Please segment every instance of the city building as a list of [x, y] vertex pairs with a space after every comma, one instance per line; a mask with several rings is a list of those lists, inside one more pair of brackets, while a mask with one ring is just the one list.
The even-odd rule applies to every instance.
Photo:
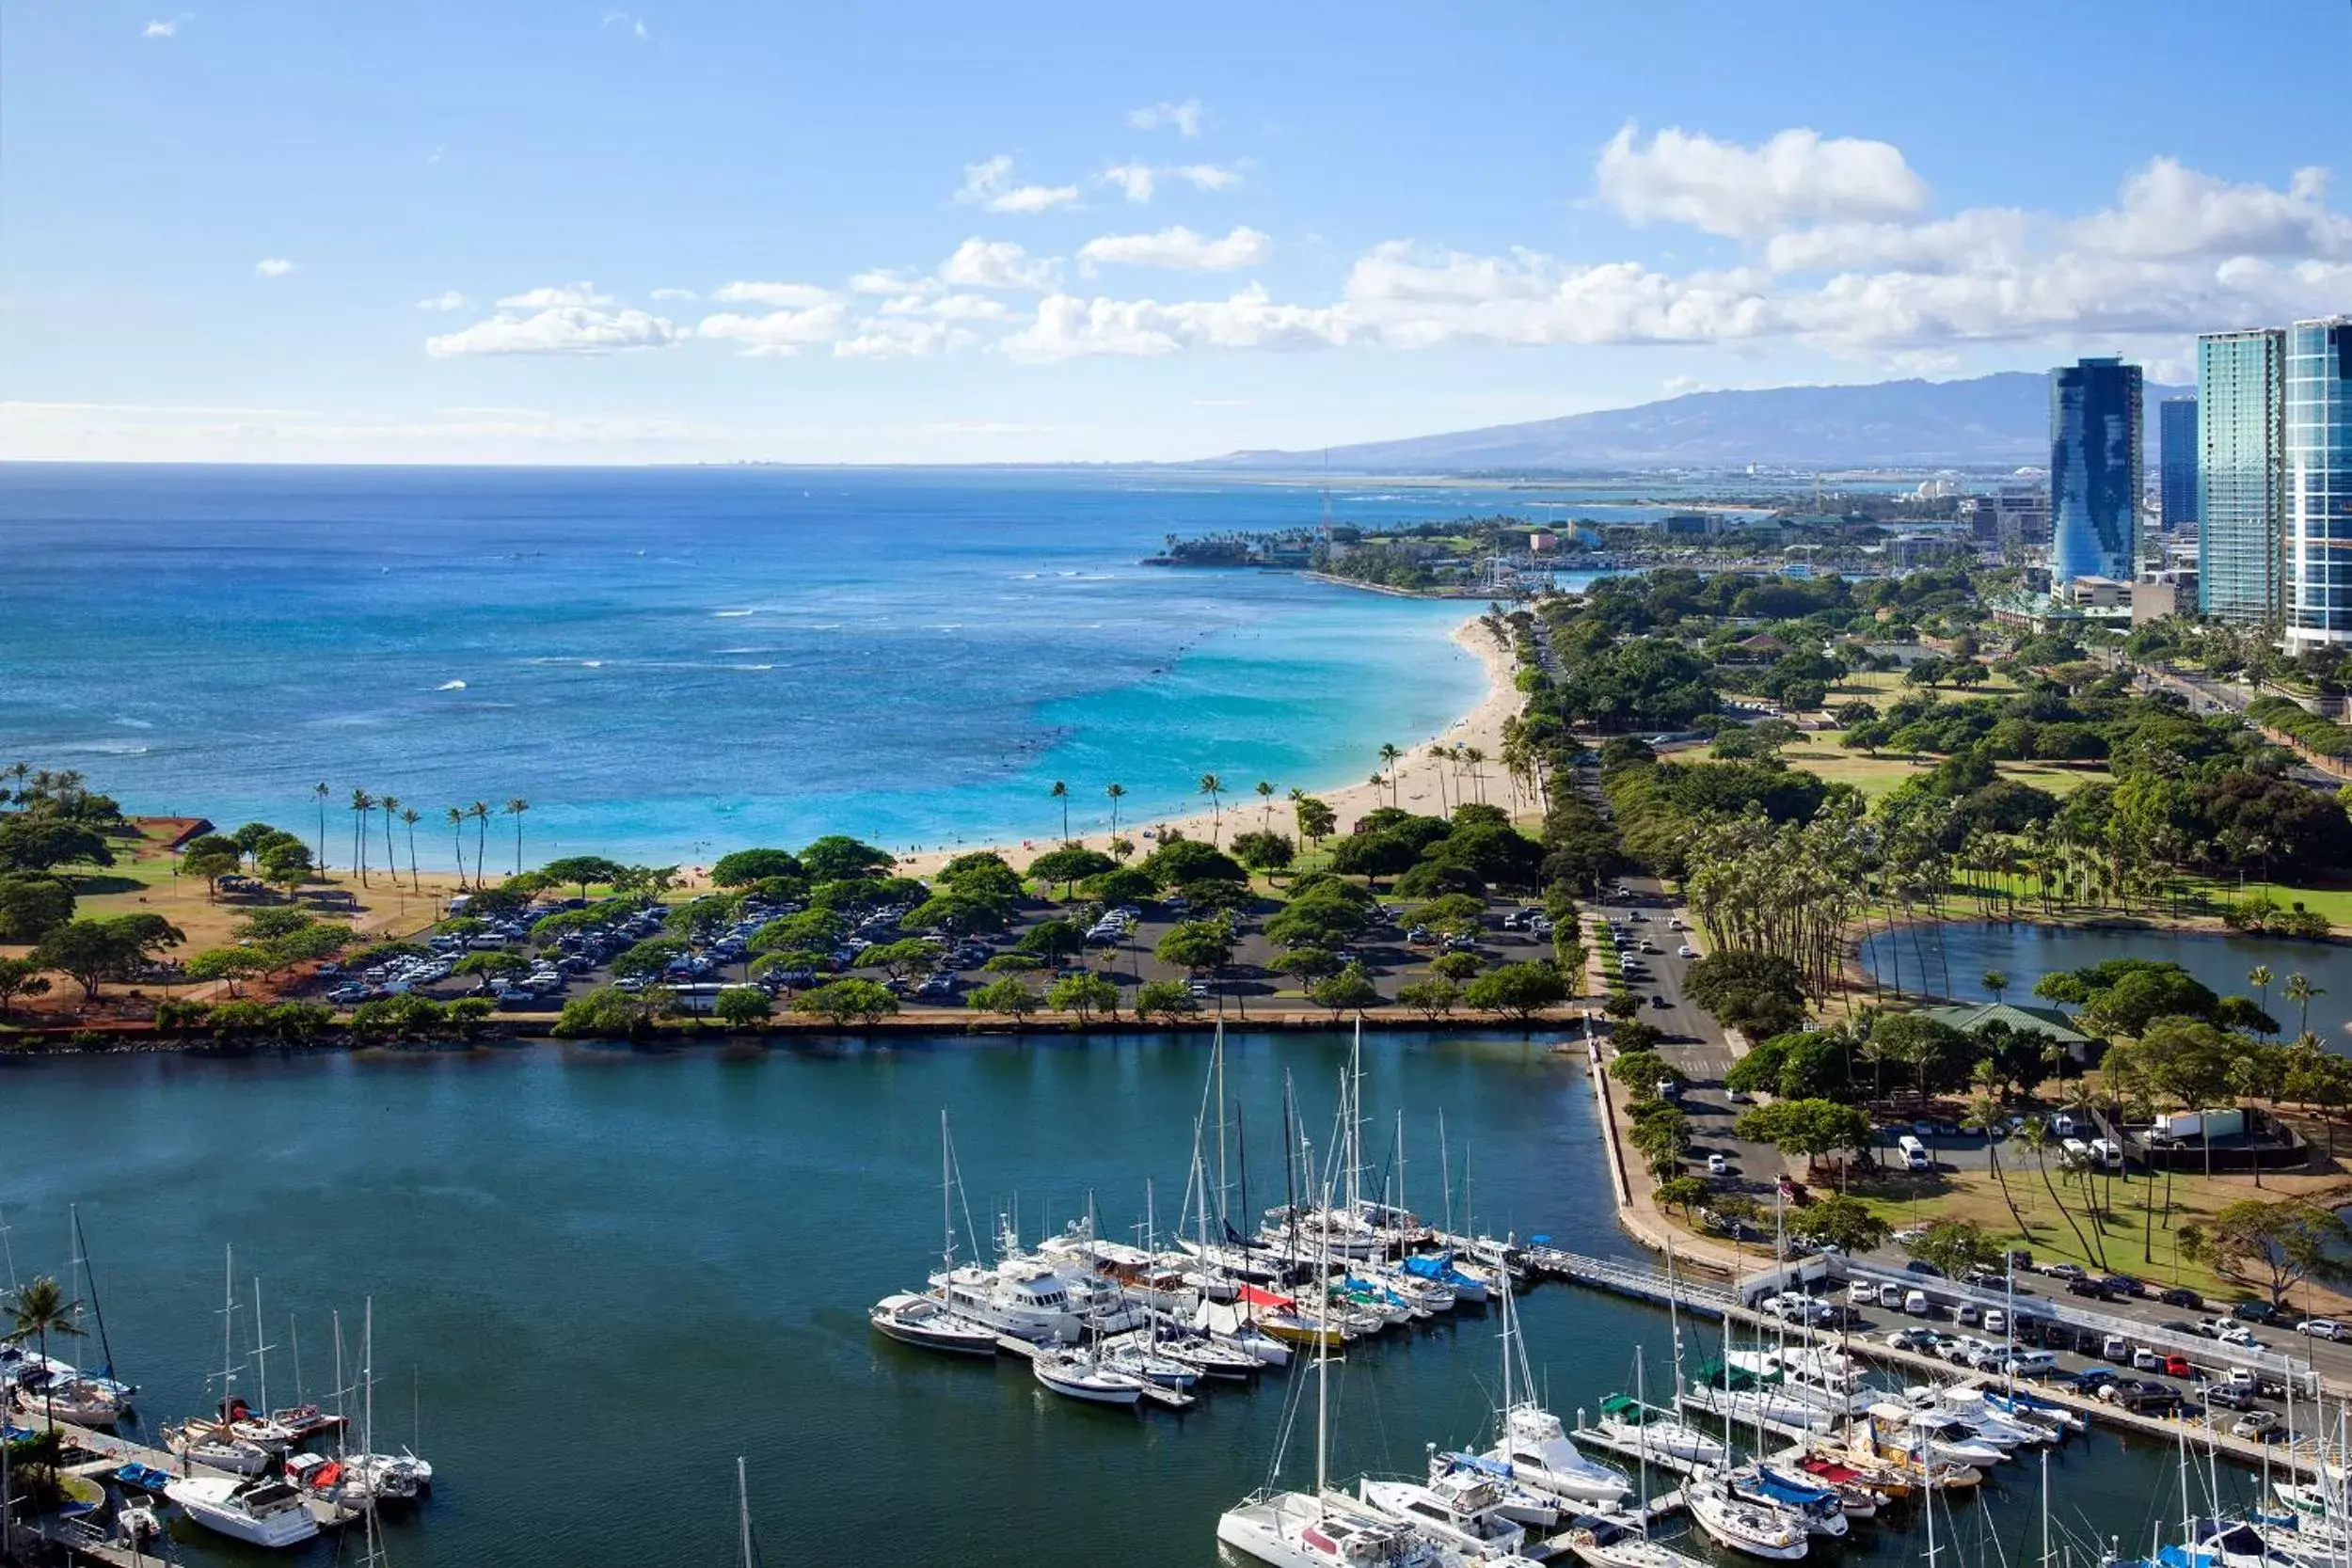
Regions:
[[2050, 542], [2050, 519], [2047, 495], [2037, 487], [2010, 486], [1989, 496], [1965, 497], [1960, 501], [1958, 515], [1968, 525], [1974, 541], [1979, 546], [2012, 557], [2025, 548], [2045, 549]]
[[2078, 578], [2097, 577], [2127, 582], [2136, 575], [2138, 551], [2139, 498], [2142, 490], [2142, 371], [2115, 357], [2092, 357], [2052, 371], [2050, 380], [2052, 575], [2054, 589]]
[[2290, 652], [2300, 646], [2352, 643], [2352, 315], [2300, 321], [2287, 330], [2284, 408], [2285, 636]]
[[2197, 520], [2199, 499], [2199, 444], [2198, 400], [2192, 397], [2168, 399], [2159, 404], [2159, 525], [2168, 531], [2192, 524]]
[[2284, 473], [2284, 378], [2286, 333], [2263, 328], [2204, 335], [2198, 345], [2199, 610], [2208, 617], [2241, 624], [2269, 623], [2281, 615]]
[[2174, 616], [2193, 616], [2197, 613], [2198, 574], [2194, 568], [2149, 571], [2143, 574], [2132, 587], [2130, 606], [2133, 626]]

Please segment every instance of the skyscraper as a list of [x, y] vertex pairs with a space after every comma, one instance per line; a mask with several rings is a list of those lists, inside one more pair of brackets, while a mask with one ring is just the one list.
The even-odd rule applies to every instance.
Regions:
[[2082, 359], [2076, 366], [2054, 369], [2050, 380], [2052, 546], [2051, 574], [2054, 592], [2085, 576], [2129, 580], [2136, 572], [2141, 481], [2141, 368], [2108, 357]]
[[2291, 651], [2298, 645], [2352, 644], [2352, 315], [2300, 321], [2287, 330], [2284, 404], [2286, 639]]
[[2282, 610], [2282, 568], [2285, 333], [2265, 328], [2201, 336], [2198, 351], [2199, 531], [2200, 545], [2199, 611], [2208, 616], [2249, 625], [2274, 620]]
[[2196, 398], [2172, 398], [2159, 404], [2160, 522], [2166, 530], [2197, 521], [2199, 460], [2198, 404]]

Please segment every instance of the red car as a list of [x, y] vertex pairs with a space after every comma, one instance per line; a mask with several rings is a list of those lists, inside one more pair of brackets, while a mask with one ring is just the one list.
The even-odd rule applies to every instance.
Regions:
[[2194, 1376], [2194, 1370], [2189, 1361], [2184, 1356], [2175, 1354], [2165, 1357], [2163, 1371], [2169, 1376], [2186, 1379]]

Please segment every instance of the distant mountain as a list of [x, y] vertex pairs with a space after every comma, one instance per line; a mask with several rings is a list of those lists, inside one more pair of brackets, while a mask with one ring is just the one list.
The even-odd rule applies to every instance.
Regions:
[[[1817, 467], [2022, 466], [2048, 461], [2048, 394], [2045, 375], [2005, 372], [1945, 383], [1915, 379], [1875, 384], [1699, 392], [1631, 407], [1462, 432], [1331, 448], [1329, 467], [1349, 471], [1475, 472], [1779, 464]], [[1312, 469], [1325, 466], [1324, 451], [1241, 451], [1197, 466], [1263, 469]], [[2193, 393], [2193, 388], [2149, 385], [2148, 401]], [[2145, 423], [2152, 445], [2157, 422], [2152, 408]]]

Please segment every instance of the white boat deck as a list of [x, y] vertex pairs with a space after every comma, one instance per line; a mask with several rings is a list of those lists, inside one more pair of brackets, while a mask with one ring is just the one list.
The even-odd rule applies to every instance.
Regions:
[[[68, 1467], [70, 1472], [96, 1478], [108, 1475], [124, 1463], [135, 1463], [179, 1477], [203, 1477], [246, 1480], [233, 1473], [193, 1462], [166, 1450], [133, 1442], [106, 1433], [60, 1421], [56, 1424], [65, 1443], [102, 1457]], [[305, 1495], [304, 1503], [322, 1528], [336, 1528], [358, 1517], [361, 1511]]]

